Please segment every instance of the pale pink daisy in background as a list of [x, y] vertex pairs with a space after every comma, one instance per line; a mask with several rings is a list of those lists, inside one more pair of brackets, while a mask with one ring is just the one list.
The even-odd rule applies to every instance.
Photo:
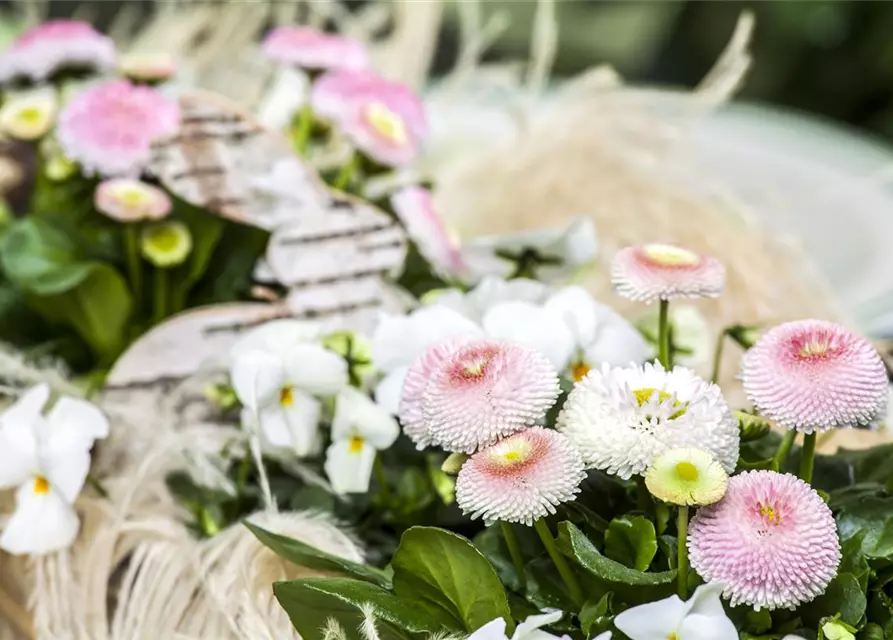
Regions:
[[179, 126], [180, 114], [178, 103], [150, 87], [134, 85], [124, 80], [115, 80], [90, 87], [73, 98], [61, 112], [57, 129], [58, 142], [67, 156], [80, 164], [87, 175], [97, 173], [104, 176], [137, 175], [149, 159], [151, 143], [156, 139], [176, 132]]
[[435, 367], [425, 388], [421, 403], [422, 414], [428, 439], [448, 451], [471, 453], [517, 431], [534, 425], [554, 403], [559, 393], [559, 380], [555, 369], [545, 356], [530, 347], [507, 341], [483, 338], [474, 340], [462, 345]]
[[725, 283], [725, 268], [719, 261], [710, 256], [702, 255], [688, 249], [671, 244], [651, 243], [619, 250], [612, 261], [612, 282], [618, 294], [629, 299], [649, 304], [656, 301], [683, 298], [719, 297]]
[[176, 74], [178, 67], [176, 59], [170, 54], [160, 53], [133, 53], [122, 56], [118, 63], [118, 71], [125, 77], [135, 82], [150, 83], [159, 83], [170, 79]]
[[170, 213], [172, 206], [171, 200], [167, 193], [157, 187], [138, 180], [125, 178], [104, 180], [97, 187], [94, 194], [95, 207], [102, 213], [113, 219], [123, 222], [135, 222], [145, 220], [157, 220], [165, 217]]
[[391, 203], [398, 218], [407, 230], [410, 237], [417, 245], [420, 253], [431, 265], [436, 274], [446, 277], [454, 277], [465, 272], [467, 268], [457, 235], [451, 231], [435, 209], [431, 192], [423, 187], [412, 186], [401, 189], [391, 197]]
[[699, 509], [691, 523], [688, 534], [688, 547], [692, 566], [706, 582], [721, 581], [727, 584], [722, 594], [730, 599], [732, 606], [742, 603], [760, 609], [793, 608], [822, 594], [836, 574], [841, 555], [836, 525], [831, 511], [816, 491], [796, 476], [769, 471], [748, 471], [729, 479], [726, 495], [719, 503]]
[[512, 522], [530, 525], [535, 521], [555, 512], [557, 505], [574, 499], [585, 476], [582, 460], [576, 448], [561, 433], [538, 426], [514, 434], [474, 454], [461, 468], [456, 483], [456, 497], [458, 506], [473, 518], [481, 517], [488, 523], [496, 521]]
[[37, 89], [30, 90], [22, 94], [7, 96], [0, 111], [0, 131], [7, 136], [19, 140], [37, 140], [45, 136], [52, 128], [55, 122], [57, 110], [57, 103], [55, 93], [49, 86]]
[[428, 382], [437, 369], [461, 346], [471, 340], [474, 336], [447, 339], [431, 347], [410, 366], [405, 376], [399, 406], [399, 418], [405, 434], [416, 444], [418, 449], [423, 449], [430, 445], [422, 409], [422, 402]]
[[313, 70], [346, 69], [360, 70], [370, 66], [369, 57], [365, 46], [362, 42], [339, 34], [323, 32], [313, 28], [304, 26], [284, 26], [273, 29], [263, 42], [263, 52], [270, 59], [278, 63]]
[[0, 57], [0, 82], [7, 82], [14, 79], [26, 78], [34, 82], [47, 80], [56, 73], [65, 70], [80, 70], [103, 71], [113, 68], [115, 64], [115, 48], [112, 40], [94, 29], [90, 24], [81, 21], [60, 19], [48, 21], [34, 27], [18, 37]]
[[370, 72], [342, 70], [327, 73], [314, 84], [311, 95], [311, 103], [316, 113], [336, 123], [352, 143], [362, 152], [381, 164], [392, 166], [406, 165], [414, 160], [420, 152], [423, 140], [428, 134], [428, 125], [423, 102], [409, 87], [401, 83], [388, 81]]
[[878, 352], [867, 340], [834, 323], [820, 320], [800, 320], [779, 325], [763, 335], [754, 346], [746, 352], [743, 361], [743, 385], [748, 396], [762, 415], [787, 428], [809, 433], [835, 428], [869, 426], [885, 416], [888, 396], [888, 382], [885, 367]]

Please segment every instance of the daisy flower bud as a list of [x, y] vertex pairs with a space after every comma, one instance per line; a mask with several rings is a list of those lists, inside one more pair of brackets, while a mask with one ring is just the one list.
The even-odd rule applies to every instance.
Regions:
[[12, 138], [20, 140], [36, 140], [44, 136], [53, 126], [56, 114], [56, 101], [51, 92], [37, 91], [10, 98], [0, 110], [0, 131]]
[[693, 447], [684, 447], [670, 450], [657, 457], [645, 475], [646, 486], [653, 495], [664, 502], [683, 506], [706, 505], [714, 503], [721, 499], [725, 493], [728, 481], [728, 477], [725, 471], [709, 452]]
[[865, 339], [834, 323], [818, 320], [802, 320], [782, 324], [765, 333], [753, 347], [745, 353], [743, 361], [743, 385], [748, 396], [762, 415], [783, 427], [809, 433], [835, 428], [869, 426], [885, 416], [888, 395], [888, 382], [885, 367], [876, 349]]
[[174, 267], [184, 262], [192, 250], [192, 238], [187, 226], [181, 222], [175, 221], [167, 221], [148, 226], [143, 230], [141, 238], [141, 251], [145, 258], [157, 267], [164, 268]]
[[760, 609], [794, 608], [821, 595], [836, 574], [841, 555], [836, 525], [831, 511], [816, 491], [794, 475], [762, 470], [745, 472], [729, 479], [726, 495], [721, 501], [698, 510], [690, 525], [688, 536], [688, 547], [692, 566], [706, 582], [720, 581], [726, 584], [723, 594], [735, 606], [742, 603]]
[[138, 180], [120, 178], [107, 180], [98, 185], [94, 194], [95, 206], [102, 213], [115, 220], [122, 222], [137, 222], [143, 220], [158, 220], [168, 215], [172, 207], [171, 199], [163, 190]]
[[482, 517], [486, 522], [501, 521], [530, 525], [535, 521], [554, 512], [557, 505], [574, 499], [585, 474], [579, 453], [565, 437], [552, 430], [535, 427], [514, 434], [475, 454], [461, 467], [456, 484], [456, 497], [458, 506], [473, 518]]
[[733, 472], [737, 463], [739, 447], [739, 427], [717, 385], [706, 382], [689, 369], [679, 366], [668, 372], [658, 364], [649, 364], [643, 366], [613, 367], [606, 365], [592, 371], [573, 388], [560, 414], [557, 427], [580, 449], [587, 468], [595, 468], [625, 478], [642, 473], [653, 464], [657, 457], [671, 449], [687, 446], [699, 447], [709, 452], [728, 474]]
[[647, 303], [678, 298], [718, 297], [724, 288], [725, 280], [725, 268], [718, 260], [675, 245], [652, 243], [623, 249], [617, 253], [612, 261], [612, 282], [618, 294], [626, 298]]
[[487, 339], [478, 339], [461, 345], [433, 369], [422, 396], [421, 409], [426, 439], [446, 450], [471, 453], [517, 431], [531, 426], [541, 419], [556, 400], [560, 390], [556, 370], [544, 355], [526, 346], [506, 341]]

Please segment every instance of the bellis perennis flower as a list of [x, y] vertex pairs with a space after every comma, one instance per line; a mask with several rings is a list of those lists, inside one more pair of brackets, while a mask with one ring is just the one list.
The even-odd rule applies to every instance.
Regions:
[[725, 268], [718, 260], [709, 256], [704, 256], [685, 248], [670, 244], [647, 244], [618, 251], [612, 262], [612, 281], [618, 294], [629, 299], [648, 303], [679, 298], [719, 297], [725, 283]]
[[157, 138], [174, 133], [179, 125], [180, 114], [177, 102], [146, 86], [136, 86], [125, 80], [115, 80], [90, 87], [74, 97], [65, 107], [60, 115], [57, 130], [58, 142], [67, 156], [80, 163], [86, 173], [108, 176], [137, 175], [149, 159], [151, 143]]
[[822, 594], [836, 574], [841, 555], [835, 520], [829, 508], [815, 490], [795, 476], [768, 471], [749, 471], [730, 478], [726, 495], [719, 503], [699, 509], [690, 525], [688, 543], [692, 567], [707, 581], [724, 581], [724, 595], [730, 599], [732, 606], [743, 603], [759, 609], [793, 608]]
[[818, 320], [802, 320], [783, 324], [767, 332], [745, 354], [743, 362], [743, 378], [745, 391], [762, 415], [777, 422], [780, 426], [808, 433], [834, 428], [870, 426], [885, 416], [888, 396], [888, 381], [885, 367], [876, 349], [867, 341], [837, 324]]
[[332, 443], [326, 453], [325, 469], [334, 490], [338, 493], [366, 493], [368, 489], [376, 452], [390, 447], [399, 436], [399, 427], [395, 419], [363, 393], [351, 387], [346, 387], [338, 393], [332, 428]]
[[74, 542], [79, 528], [79, 520], [73, 506], [86, 480], [90, 465], [90, 452], [95, 440], [108, 436], [109, 425], [102, 413], [93, 405], [85, 401], [69, 397], [61, 397], [44, 417], [43, 410], [49, 399], [50, 391], [48, 385], [42, 384], [31, 389], [0, 416], [0, 488], [17, 487], [15, 511], [6, 524], [0, 539], [0, 548], [12, 554], [43, 554], [66, 548]]
[[[504, 619], [498, 618], [488, 623], [473, 633], [467, 640], [569, 640], [569, 636], [556, 636], [541, 630], [541, 627], [557, 622], [562, 618], [564, 612], [558, 611], [529, 616], [525, 621], [518, 624], [513, 634], [510, 638], [506, 634], [506, 624]], [[610, 640], [611, 636], [610, 631], [595, 637], [594, 640]]]
[[263, 42], [263, 52], [267, 57], [275, 62], [312, 70], [347, 69], [359, 70], [369, 67], [369, 59], [365, 46], [359, 41], [334, 33], [326, 33], [310, 27], [300, 26], [283, 26], [272, 30]]
[[427, 135], [428, 129], [424, 106], [419, 97], [406, 85], [386, 80], [370, 72], [341, 70], [327, 73], [314, 84], [311, 95], [311, 103], [316, 113], [335, 122], [356, 147], [377, 162], [390, 166], [401, 166], [412, 162], [419, 154], [422, 142]]
[[405, 227], [409, 235], [417, 245], [420, 253], [431, 265], [435, 272], [445, 277], [454, 277], [465, 272], [467, 267], [463, 258], [458, 239], [450, 230], [435, 209], [430, 191], [421, 187], [415, 186], [403, 188], [392, 196], [391, 203], [399, 219]]
[[192, 237], [187, 225], [179, 221], [164, 221], [147, 226], [142, 230], [140, 247], [143, 256], [154, 265], [160, 268], [171, 268], [183, 263], [189, 255], [192, 249]]
[[275, 447], [288, 448], [301, 457], [314, 453], [319, 447], [319, 425], [322, 405], [316, 396], [334, 396], [348, 385], [347, 365], [341, 357], [317, 344], [323, 334], [321, 328], [313, 324], [290, 320], [278, 320], [266, 324], [246, 334], [231, 350], [231, 382], [238, 398], [245, 408], [242, 421], [258, 426], [265, 442]]
[[693, 447], [684, 447], [670, 450], [657, 457], [645, 475], [646, 486], [652, 495], [665, 502], [677, 505], [706, 505], [714, 503], [721, 499], [725, 493], [728, 481], [728, 477], [725, 471], [709, 452]]
[[662, 600], [630, 608], [615, 617], [614, 626], [632, 640], [738, 640], [739, 634], [735, 626], [726, 615], [719, 597], [725, 585], [714, 582], [698, 587], [690, 599], [684, 602], [676, 595]]
[[56, 99], [51, 91], [37, 90], [11, 97], [5, 102], [0, 110], [0, 130], [9, 137], [21, 140], [36, 140], [44, 136], [52, 128], [56, 115]]
[[155, 220], [163, 218], [170, 212], [172, 205], [170, 197], [162, 190], [154, 186], [138, 180], [119, 178], [103, 181], [97, 186], [94, 196], [95, 206], [102, 213], [115, 220], [122, 222], [137, 222], [143, 220]]
[[71, 20], [52, 20], [39, 25], [22, 34], [0, 57], [0, 82], [6, 82], [18, 78], [25, 78], [35, 82], [47, 80], [57, 72], [69, 69], [107, 70], [113, 67], [115, 62], [115, 49], [112, 39], [101, 34], [86, 22]]
[[733, 472], [737, 463], [739, 447], [739, 427], [717, 385], [702, 380], [689, 369], [677, 367], [667, 373], [659, 364], [617, 368], [606, 365], [589, 373], [571, 392], [558, 419], [558, 427], [580, 450], [587, 467], [599, 469], [625, 478], [642, 473], [661, 455], [671, 449], [686, 446], [698, 447], [707, 450], [728, 473]]

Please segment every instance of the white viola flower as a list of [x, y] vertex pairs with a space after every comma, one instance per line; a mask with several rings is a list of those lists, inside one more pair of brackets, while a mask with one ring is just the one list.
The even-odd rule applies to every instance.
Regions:
[[590, 217], [581, 216], [574, 218], [564, 229], [548, 229], [477, 238], [467, 242], [463, 248], [464, 258], [472, 273], [480, 277], [485, 276], [511, 277], [519, 275], [549, 282], [553, 282], [573, 276], [577, 271], [593, 262], [596, 256], [598, 246], [595, 228]]
[[346, 387], [338, 394], [332, 428], [332, 442], [326, 453], [325, 470], [335, 493], [367, 493], [377, 451], [389, 448], [399, 436], [399, 425], [390, 413], [375, 403], [364, 393], [352, 387]]
[[433, 345], [450, 338], [466, 336], [476, 337], [482, 334], [480, 326], [452, 309], [441, 306], [428, 306], [416, 310], [406, 315], [383, 315], [372, 337], [372, 357], [375, 368], [385, 374], [375, 390], [375, 401], [395, 416], [398, 412], [405, 378], [411, 365]]
[[234, 345], [230, 352], [231, 364], [231, 383], [238, 398], [246, 410], [243, 414], [255, 421], [265, 441], [275, 447], [289, 448], [300, 458], [314, 453], [319, 441], [318, 432], [322, 404], [316, 397], [334, 396], [348, 385], [348, 367], [343, 358], [319, 345], [325, 332], [318, 325], [294, 320], [277, 320], [250, 331]]
[[95, 440], [107, 437], [109, 429], [108, 421], [98, 408], [86, 401], [70, 397], [61, 397], [44, 417], [43, 410], [51, 395], [48, 385], [42, 384], [30, 389], [0, 416], [0, 489], [16, 487], [16, 507], [0, 536], [0, 548], [14, 555], [31, 554], [44, 554], [69, 547], [75, 541], [79, 528], [79, 518], [73, 506], [88, 476], [91, 460], [90, 451]]
[[[541, 627], [557, 622], [564, 614], [560, 611], [549, 611], [544, 613], [529, 616], [525, 621], [518, 624], [513, 634], [510, 638], [506, 634], [506, 624], [504, 618], [497, 618], [477, 630], [469, 636], [466, 640], [570, 640], [568, 635], [558, 636], [542, 631]], [[593, 640], [610, 640], [612, 632], [606, 632], [598, 636]]]
[[690, 599], [684, 602], [676, 595], [671, 596], [666, 599], [637, 606], [626, 610], [615, 617], [614, 626], [632, 640], [666, 640], [670, 638], [678, 638], [682, 640], [738, 640], [738, 632], [731, 620], [726, 615], [720, 599], [720, 595], [725, 585], [718, 582], [713, 582], [698, 587]]

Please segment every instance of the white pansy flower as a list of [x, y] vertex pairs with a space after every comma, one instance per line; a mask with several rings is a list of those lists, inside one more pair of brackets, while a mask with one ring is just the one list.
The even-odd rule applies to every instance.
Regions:
[[676, 595], [667, 598], [628, 609], [615, 617], [614, 626], [632, 640], [666, 640], [670, 638], [678, 638], [682, 640], [738, 640], [738, 632], [731, 620], [727, 617], [720, 600], [720, 595], [725, 585], [716, 581], [698, 587], [690, 599], [684, 602]]
[[348, 385], [348, 369], [344, 359], [318, 344], [324, 333], [318, 325], [294, 320], [278, 320], [266, 324], [246, 334], [231, 350], [231, 381], [234, 391], [245, 408], [243, 418], [248, 418], [252, 425], [256, 421], [263, 439], [271, 446], [288, 448], [301, 457], [314, 453], [319, 441], [318, 429], [322, 405], [317, 397], [334, 396]]
[[84, 485], [90, 468], [90, 451], [96, 439], [106, 438], [109, 428], [108, 421], [98, 408], [86, 401], [68, 397], [61, 397], [44, 417], [43, 410], [50, 397], [49, 385], [41, 384], [29, 390], [0, 416], [0, 488], [16, 488], [16, 507], [0, 536], [0, 548], [12, 554], [43, 554], [66, 548], [74, 542], [79, 529], [79, 520], [73, 505]]
[[535, 276], [540, 280], [551, 282], [572, 276], [595, 259], [598, 245], [595, 227], [590, 217], [575, 217], [564, 229], [551, 229], [477, 238], [467, 242], [463, 248], [464, 259], [473, 274], [480, 276], [498, 276], [506, 278], [514, 276]]
[[[563, 611], [552, 611], [541, 614], [531, 615], [523, 622], [518, 624], [511, 638], [506, 635], [506, 624], [504, 618], [497, 618], [477, 630], [469, 636], [466, 640], [569, 640], [569, 636], [556, 636], [541, 630], [541, 627], [557, 622], [563, 615]], [[610, 640], [612, 632], [606, 632], [598, 636], [593, 640]]]
[[327, 450], [324, 468], [335, 493], [367, 493], [377, 451], [389, 448], [399, 436], [399, 426], [390, 413], [379, 406], [363, 393], [351, 387], [347, 387], [338, 394], [332, 428], [332, 443]]
[[397, 415], [405, 377], [411, 365], [433, 345], [449, 338], [481, 335], [482, 331], [479, 326], [461, 314], [445, 306], [428, 306], [415, 310], [407, 315], [383, 315], [372, 338], [372, 357], [375, 368], [385, 374], [375, 391], [376, 402], [392, 414]]

